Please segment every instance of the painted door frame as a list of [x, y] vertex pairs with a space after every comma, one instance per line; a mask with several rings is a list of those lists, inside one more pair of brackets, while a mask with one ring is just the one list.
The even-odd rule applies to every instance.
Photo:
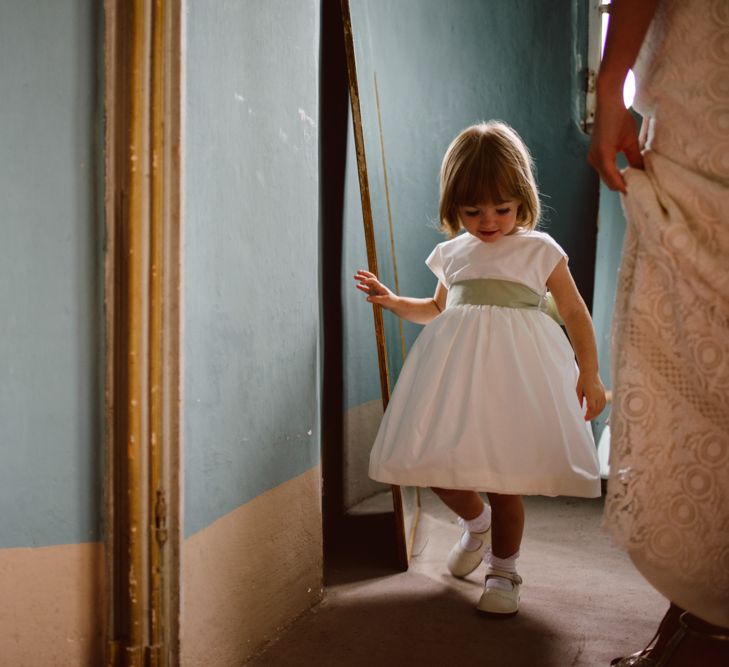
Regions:
[[175, 665], [179, 660], [181, 469], [181, 393], [182, 127], [184, 14], [181, 0], [105, 0], [104, 38], [105, 106], [105, 206], [106, 228], [105, 267], [106, 367], [106, 568], [108, 601], [106, 613], [106, 666]]

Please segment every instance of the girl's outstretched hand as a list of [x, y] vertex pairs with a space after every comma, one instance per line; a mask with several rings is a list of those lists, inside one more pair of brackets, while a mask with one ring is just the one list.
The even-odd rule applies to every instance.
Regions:
[[354, 277], [357, 282], [356, 288], [368, 295], [366, 300], [371, 303], [382, 306], [390, 311], [397, 301], [397, 296], [383, 284], [381, 283], [373, 273], [363, 270], [358, 270]]
[[592, 373], [588, 374], [580, 373], [576, 388], [577, 396], [581, 406], [585, 400], [587, 406], [587, 410], [585, 416], [585, 421], [589, 421], [597, 417], [603, 410], [606, 404], [606, 400], [605, 389], [597, 373]]

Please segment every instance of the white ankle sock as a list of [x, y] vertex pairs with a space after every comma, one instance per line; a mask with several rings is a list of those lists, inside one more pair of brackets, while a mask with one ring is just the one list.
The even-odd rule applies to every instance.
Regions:
[[[506, 558], [500, 558], [495, 556], [489, 548], [484, 555], [484, 561], [488, 567], [504, 571], [509, 573], [516, 574], [516, 561], [520, 554], [519, 550], [511, 556]], [[485, 585], [486, 589], [492, 588], [510, 591], [513, 586], [513, 582], [508, 579], [494, 575], [490, 575], [486, 581]]]
[[482, 546], [482, 540], [472, 536], [472, 533], [481, 533], [487, 531], [491, 523], [491, 510], [490, 506], [485, 504], [482, 513], [477, 517], [471, 520], [459, 519], [459, 523], [465, 528], [464, 532], [461, 538], [461, 547], [467, 551], [474, 551], [478, 549]]

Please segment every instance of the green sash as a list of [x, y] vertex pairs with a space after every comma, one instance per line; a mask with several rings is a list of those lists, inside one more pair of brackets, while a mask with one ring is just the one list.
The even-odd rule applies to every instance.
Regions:
[[501, 307], [539, 310], [550, 316], [560, 325], [564, 324], [558, 313], [553, 297], [549, 292], [543, 297], [532, 289], [520, 283], [499, 279], [473, 279], [457, 282], [451, 285], [448, 291], [447, 307], [459, 305], [488, 305]]

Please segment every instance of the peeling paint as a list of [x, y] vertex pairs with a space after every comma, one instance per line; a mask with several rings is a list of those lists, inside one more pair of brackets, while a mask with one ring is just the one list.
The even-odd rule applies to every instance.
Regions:
[[298, 113], [300, 120], [305, 122], [311, 126], [312, 128], [316, 127], [315, 121], [311, 117], [307, 115], [304, 109], [298, 108]]

